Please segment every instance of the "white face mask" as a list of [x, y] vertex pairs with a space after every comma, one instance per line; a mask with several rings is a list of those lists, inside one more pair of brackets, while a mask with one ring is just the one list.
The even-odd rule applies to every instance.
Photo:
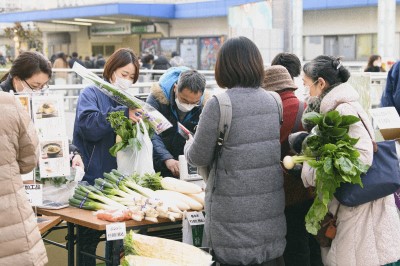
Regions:
[[121, 89], [122, 90], [126, 90], [134, 83], [130, 80], [119, 77], [114, 73], [115, 77], [115, 80], [113, 84], [114, 85]]
[[191, 104], [181, 103], [178, 98], [175, 98], [175, 101], [179, 110], [183, 112], [189, 112], [194, 108], [198, 106], [199, 105], [193, 104]]
[[379, 61], [376, 61], [372, 64], [376, 67], [381, 67], [382, 65], [383, 64]]
[[21, 91], [17, 91], [18, 94], [38, 94], [40, 93], [40, 89], [39, 91], [34, 91], [30, 88], [25, 86], [24, 82], [20, 81], [21, 84], [23, 89]]

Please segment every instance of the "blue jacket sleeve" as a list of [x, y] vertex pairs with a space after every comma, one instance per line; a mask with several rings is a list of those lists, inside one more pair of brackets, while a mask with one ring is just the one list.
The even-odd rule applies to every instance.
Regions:
[[128, 107], [120, 106], [114, 107], [109, 104], [109, 102], [102, 101], [94, 91], [93, 92], [94, 88], [86, 88], [81, 94], [78, 101], [77, 108], [77, 115], [76, 119], [81, 132], [88, 141], [96, 142], [100, 140], [105, 136], [113, 131], [112, 127], [106, 118], [107, 118], [108, 113], [116, 111], [125, 111], [126, 117], [128, 112]]
[[[152, 140], [153, 146], [153, 158], [154, 164], [160, 167], [162, 166], [165, 160], [172, 159], [174, 158], [171, 154], [167, 149], [162, 139], [159, 135], [155, 134], [154, 134], [151, 140]], [[151, 93], [147, 98], [146, 102], [152, 106], [158, 111], [161, 112], [159, 103]]]
[[400, 69], [400, 61], [398, 61], [391, 69], [388, 73], [387, 78], [385, 89], [383, 92], [381, 99], [381, 106], [383, 107], [394, 106], [399, 114], [400, 114], [400, 85], [399, 81]]

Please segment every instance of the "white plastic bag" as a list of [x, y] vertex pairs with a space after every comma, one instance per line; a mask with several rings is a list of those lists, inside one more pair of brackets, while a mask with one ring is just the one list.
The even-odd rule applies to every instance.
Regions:
[[[124, 149], [117, 152], [117, 164], [118, 172], [126, 175], [130, 175], [136, 173], [141, 176], [147, 173], [151, 174], [155, 173], [153, 166], [153, 146], [144, 122], [141, 119], [140, 122], [136, 123], [137, 131], [137, 138], [141, 144], [141, 150], [131, 147], [127, 147]], [[141, 128], [143, 129], [144, 133], [139, 129]]]
[[43, 201], [47, 200], [50, 201], [61, 203], [68, 203], [69, 197], [70, 199], [73, 195], [78, 182], [74, 181], [63, 184], [61, 186], [57, 186], [49, 183], [45, 183], [43, 186]]

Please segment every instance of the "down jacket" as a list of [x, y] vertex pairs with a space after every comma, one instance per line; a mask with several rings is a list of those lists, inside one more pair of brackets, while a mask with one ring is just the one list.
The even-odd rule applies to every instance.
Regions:
[[[218, 160], [216, 173], [212, 170], [207, 181], [205, 201], [206, 220], [205, 225], [206, 236], [218, 262], [233, 265], [241, 265], [258, 264], [275, 259], [283, 255], [285, 245], [286, 223], [284, 213], [285, 202], [284, 195], [282, 170], [280, 166], [280, 131], [278, 106], [271, 93], [262, 89], [244, 88], [232, 88], [227, 91], [232, 103], [232, 119], [229, 135], [222, 148], [222, 153]], [[220, 115], [219, 105], [216, 98], [210, 98], [203, 110], [195, 136], [185, 146], [185, 155], [188, 162], [196, 166], [212, 166], [218, 134]]]
[[[337, 233], [328, 252], [326, 259], [326, 265], [331, 266], [374, 266], [383, 265], [394, 262], [400, 259], [400, 222], [393, 195], [392, 195], [355, 207], [348, 207], [341, 205], [338, 213], [337, 222]], [[322, 114], [335, 109], [342, 115], [360, 115], [372, 136], [374, 135], [370, 121], [366, 113], [358, 102], [359, 95], [349, 84], [345, 83], [337, 86], [333, 89], [322, 99], [320, 110]], [[373, 150], [371, 138], [361, 121], [349, 127], [349, 135], [354, 138], [360, 138], [356, 146], [360, 154], [360, 160], [365, 164], [371, 165], [373, 158]], [[302, 173], [302, 178], [306, 187], [310, 186], [314, 186], [314, 170], [304, 163]], [[334, 198], [328, 207], [331, 213], [335, 213], [338, 206], [338, 201]]]
[[20, 103], [16, 101], [14, 96], [8, 93], [0, 92], [0, 200], [0, 265], [15, 265], [38, 266], [46, 264], [48, 261], [45, 248], [38, 229], [35, 215], [28, 201], [20, 174], [28, 173], [33, 170], [37, 163], [37, 149], [38, 141], [34, 127], [28, 115]]

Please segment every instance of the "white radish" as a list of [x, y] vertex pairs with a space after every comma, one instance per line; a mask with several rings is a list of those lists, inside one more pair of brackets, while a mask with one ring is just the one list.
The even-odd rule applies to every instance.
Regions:
[[202, 193], [194, 194], [184, 194], [195, 200], [204, 206], [205, 202], [205, 192], [200, 192]]
[[184, 194], [178, 192], [166, 190], [158, 190], [157, 193], [166, 195], [167, 196], [181, 201], [185, 203], [190, 206], [190, 209], [195, 210], [202, 210], [204, 206], [195, 200], [189, 197]]
[[163, 201], [163, 202], [171, 211], [179, 213], [179, 212], [189, 210], [190, 208], [190, 206], [184, 202], [180, 200], [178, 200], [167, 195], [155, 191], [155, 198], [158, 198]]
[[177, 179], [169, 177], [166, 177], [161, 180], [161, 186], [166, 190], [174, 191], [182, 193], [190, 194], [194, 194], [202, 192], [202, 188], [199, 186], [195, 184]]

